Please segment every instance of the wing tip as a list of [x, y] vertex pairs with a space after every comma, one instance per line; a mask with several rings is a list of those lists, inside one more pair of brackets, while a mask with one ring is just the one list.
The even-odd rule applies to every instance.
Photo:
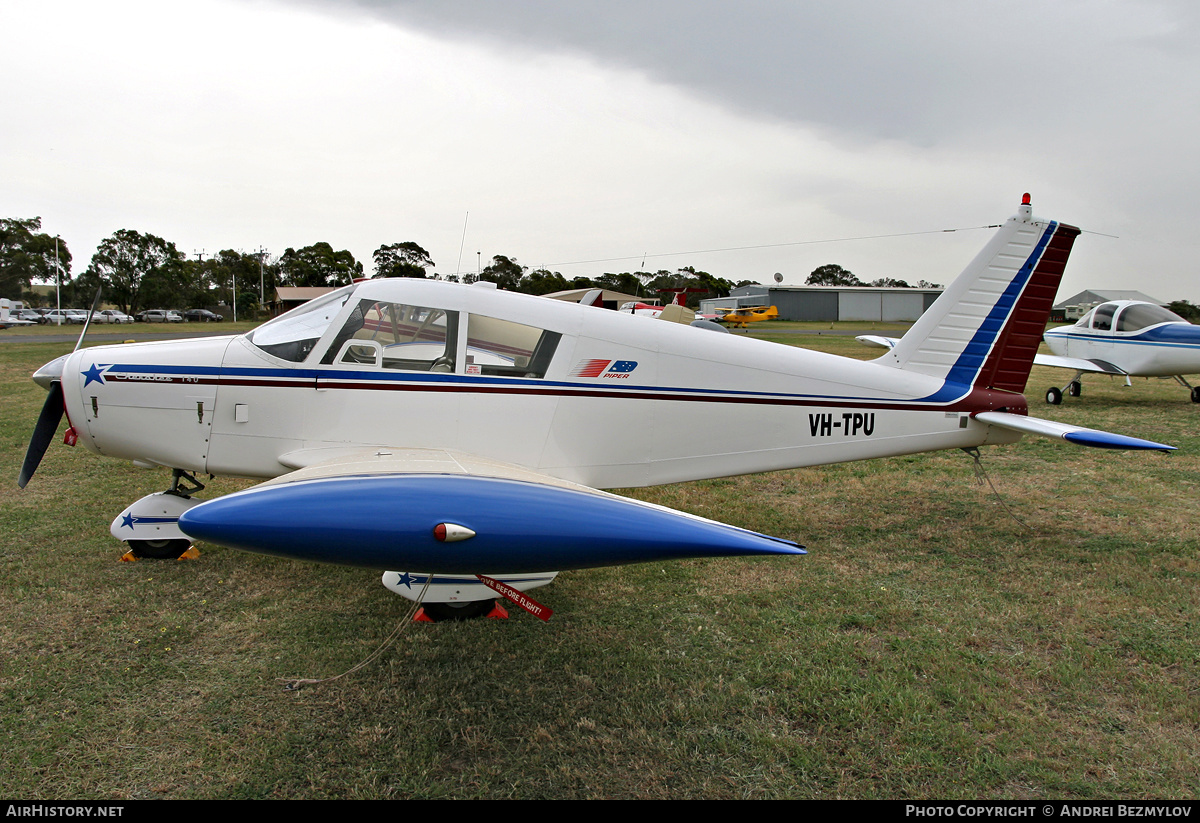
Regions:
[[1177, 450], [1177, 447], [1138, 438], [1090, 429], [1080, 429], [1064, 432], [1063, 438], [1070, 442], [1095, 448], [1119, 450], [1131, 450], [1158, 451], [1166, 453]]

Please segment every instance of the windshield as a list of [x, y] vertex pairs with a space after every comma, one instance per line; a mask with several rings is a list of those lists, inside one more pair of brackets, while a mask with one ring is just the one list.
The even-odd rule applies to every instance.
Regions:
[[246, 339], [262, 350], [276, 357], [294, 362], [303, 362], [348, 299], [355, 286], [351, 285], [310, 301], [278, 317], [246, 335]]

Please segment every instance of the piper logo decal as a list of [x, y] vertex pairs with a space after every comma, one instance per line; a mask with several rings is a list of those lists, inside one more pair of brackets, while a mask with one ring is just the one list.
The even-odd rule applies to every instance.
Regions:
[[614, 361], [602, 359], [589, 359], [578, 362], [569, 375], [573, 377], [619, 379], [628, 379], [629, 375], [638, 365], [637, 361]]

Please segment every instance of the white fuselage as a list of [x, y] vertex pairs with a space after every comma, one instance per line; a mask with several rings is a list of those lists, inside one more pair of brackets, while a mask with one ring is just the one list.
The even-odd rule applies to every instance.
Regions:
[[[341, 302], [310, 313], [316, 341], [294, 360], [267, 352], [268, 344], [309, 319], [262, 327], [252, 335], [81, 349], [64, 364], [63, 384], [69, 418], [86, 446], [105, 455], [220, 475], [273, 477], [345, 451], [387, 446], [441, 448], [499, 460], [597, 488], [641, 486], [1016, 440], [1020, 436], [972, 421], [970, 412], [992, 407], [1024, 411], [1024, 398], [1014, 393], [972, 391], [932, 377], [882, 365], [541, 298], [464, 285], [397, 279], [362, 283]], [[516, 325], [558, 339], [551, 359], [535, 369], [528, 344], [500, 344]], [[381, 303], [433, 308], [410, 326], [369, 317]], [[458, 327], [444, 343], [426, 343], [429, 323], [452, 314]], [[446, 356], [430, 365], [411, 367], [424, 350], [446, 345]], [[363, 332], [355, 306], [370, 306]], [[357, 341], [341, 331], [359, 327]], [[397, 351], [410, 358], [398, 368]]]
[[1152, 304], [1136, 301], [1112, 301], [1095, 308], [1073, 325], [1055, 327], [1046, 331], [1044, 340], [1053, 353], [1060, 356], [1111, 363], [1125, 373], [1136, 376], [1174, 376], [1200, 373], [1200, 328]]

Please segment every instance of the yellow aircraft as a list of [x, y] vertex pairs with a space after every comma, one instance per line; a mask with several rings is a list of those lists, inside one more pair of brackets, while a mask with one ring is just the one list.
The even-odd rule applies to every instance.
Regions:
[[719, 322], [742, 328], [747, 328], [749, 323], [778, 317], [777, 307], [773, 305], [768, 307], [748, 307], [729, 310], [723, 316], [719, 318]]

